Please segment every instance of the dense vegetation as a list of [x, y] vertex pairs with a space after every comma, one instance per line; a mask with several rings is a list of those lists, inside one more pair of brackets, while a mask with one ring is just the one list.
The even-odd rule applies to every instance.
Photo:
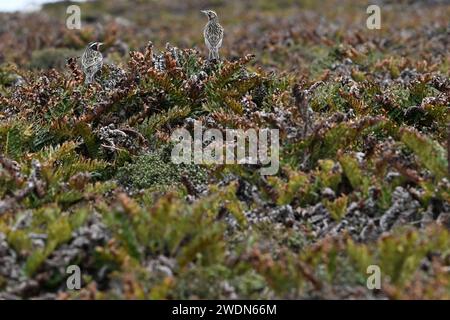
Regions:
[[[41, 13], [0, 15], [0, 298], [168, 299], [305, 298], [450, 299], [450, 184], [449, 180], [450, 34], [450, 6], [444, 1], [382, 1], [382, 30], [366, 29], [366, 1], [177, 1], [99, 1], [82, 4], [83, 30], [65, 29], [65, 3], [46, 5]], [[176, 165], [170, 161], [170, 133], [179, 126], [191, 129], [194, 119], [211, 128], [278, 128], [281, 136], [280, 170], [277, 176], [260, 176], [257, 166], [218, 166]], [[202, 27], [206, 22], [198, 10], [215, 8], [226, 31], [221, 63], [210, 63], [202, 41]], [[89, 41], [105, 41], [105, 66], [94, 85], [85, 86], [78, 58]], [[66, 289], [66, 267], [79, 264], [84, 276], [80, 292]], [[379, 265], [382, 272], [382, 290], [367, 290], [367, 266]]]

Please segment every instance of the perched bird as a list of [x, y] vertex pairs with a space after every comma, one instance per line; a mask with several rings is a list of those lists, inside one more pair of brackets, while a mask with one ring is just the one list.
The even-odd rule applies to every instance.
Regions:
[[206, 46], [208, 47], [209, 51], [209, 59], [211, 60], [215, 59], [219, 60], [219, 49], [222, 45], [224, 31], [223, 27], [219, 24], [217, 15], [214, 11], [210, 10], [200, 11], [206, 15], [207, 15], [208, 19], [209, 20], [204, 29], [204, 34]]
[[92, 83], [95, 75], [102, 68], [103, 64], [103, 54], [99, 51], [103, 43], [95, 42], [91, 42], [88, 46], [82, 56], [81, 61], [84, 73], [85, 73], [85, 84]]

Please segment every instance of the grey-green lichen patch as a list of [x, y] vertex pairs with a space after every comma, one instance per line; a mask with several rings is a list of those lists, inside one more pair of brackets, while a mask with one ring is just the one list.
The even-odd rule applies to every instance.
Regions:
[[207, 182], [207, 172], [202, 166], [193, 164], [176, 164], [171, 160], [170, 153], [170, 148], [165, 148], [144, 154], [136, 157], [133, 162], [126, 164], [117, 171], [117, 179], [124, 185], [133, 189], [144, 189], [154, 187], [162, 187], [173, 186], [182, 182], [183, 176], [195, 185], [203, 184]]

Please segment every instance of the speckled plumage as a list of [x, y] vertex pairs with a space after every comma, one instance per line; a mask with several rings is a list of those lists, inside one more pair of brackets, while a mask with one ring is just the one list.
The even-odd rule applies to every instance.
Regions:
[[94, 77], [96, 73], [102, 69], [103, 63], [103, 56], [99, 50], [101, 43], [94, 42], [89, 44], [82, 56], [81, 62], [85, 76], [85, 83], [88, 84], [93, 82]]
[[209, 20], [204, 29], [204, 36], [206, 45], [209, 50], [209, 60], [215, 59], [219, 60], [219, 50], [222, 45], [224, 31], [223, 27], [219, 24], [217, 15], [214, 11], [209, 10], [205, 11], [201, 11], [207, 15]]

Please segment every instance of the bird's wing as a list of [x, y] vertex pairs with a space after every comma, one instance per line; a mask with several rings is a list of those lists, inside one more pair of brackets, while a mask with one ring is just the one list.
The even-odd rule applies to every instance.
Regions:
[[223, 31], [222, 33], [222, 37], [221, 35], [220, 40], [217, 46], [217, 48], [220, 48], [222, 46], [223, 38]]
[[101, 61], [102, 58], [101, 53], [97, 52], [91, 52], [87, 51], [83, 54], [82, 59], [82, 64], [85, 69], [86, 69], [93, 66]]
[[102, 69], [103, 63], [104, 62], [100, 61], [99, 62], [90, 66], [84, 68], [86, 69], [83, 69], [87, 72], [95, 74], [96, 73], [100, 70]]
[[212, 48], [218, 48], [221, 46], [224, 32], [222, 27], [219, 25], [210, 24], [212, 25], [209, 25], [207, 30], [205, 30], [206, 38], [206, 40]]

